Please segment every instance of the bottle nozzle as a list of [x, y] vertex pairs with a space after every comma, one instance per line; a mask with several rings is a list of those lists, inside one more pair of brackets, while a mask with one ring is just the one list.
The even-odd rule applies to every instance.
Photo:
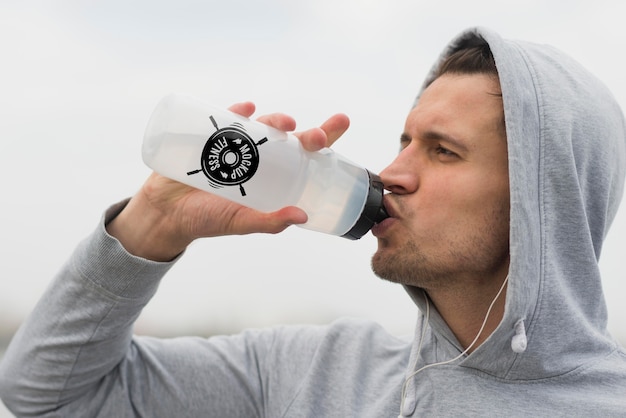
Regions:
[[374, 220], [376, 224], [382, 222], [382, 221], [390, 216], [387, 211], [384, 205], [382, 203], [378, 211]]
[[369, 192], [362, 212], [360, 217], [355, 224], [343, 237], [354, 240], [360, 239], [364, 235], [377, 223], [385, 219], [389, 216], [383, 204], [383, 198], [384, 186], [379, 176], [367, 170], [369, 178]]

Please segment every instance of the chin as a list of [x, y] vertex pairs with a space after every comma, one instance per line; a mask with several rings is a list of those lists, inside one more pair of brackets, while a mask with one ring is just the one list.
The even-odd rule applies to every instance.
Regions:
[[393, 260], [396, 259], [393, 254], [389, 254], [389, 250], [382, 247], [379, 241], [379, 248], [373, 255], [371, 259], [371, 268], [375, 275], [384, 280], [395, 282], [401, 282], [397, 269], [397, 261]]
[[411, 240], [405, 241], [401, 243], [379, 239], [377, 251], [373, 255], [371, 259], [371, 266], [373, 273], [382, 279], [395, 283], [403, 284], [413, 284], [419, 276], [427, 271], [423, 268], [428, 265], [427, 260]]

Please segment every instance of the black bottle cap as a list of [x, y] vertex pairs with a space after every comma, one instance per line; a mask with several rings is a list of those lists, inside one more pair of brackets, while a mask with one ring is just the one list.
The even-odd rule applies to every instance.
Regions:
[[364, 235], [376, 224], [389, 217], [383, 205], [383, 198], [384, 186], [379, 176], [367, 170], [369, 178], [369, 189], [367, 199], [360, 217], [352, 228], [345, 234], [342, 237], [353, 240], [358, 240]]

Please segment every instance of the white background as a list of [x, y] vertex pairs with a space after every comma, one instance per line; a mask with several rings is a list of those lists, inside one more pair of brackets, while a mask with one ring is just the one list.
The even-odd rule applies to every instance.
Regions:
[[[51, 2], [4, 1], [0, 6], [0, 194], [2, 213], [0, 220], [0, 327], [9, 331], [23, 319], [76, 244], [95, 227], [105, 207], [136, 192], [150, 171], [141, 162], [140, 149], [144, 127], [158, 99], [171, 92], [194, 95], [224, 107], [236, 101], [253, 100], [260, 114], [277, 111], [293, 114], [302, 129], [318, 125], [332, 113], [343, 112], [351, 117], [352, 127], [335, 149], [373, 171], [381, 171], [395, 156], [404, 119], [427, 70], [448, 41], [467, 26], [489, 26], [506, 37], [553, 44], [578, 59], [611, 88], [622, 106], [626, 106], [624, 5], [614, 1], [439, 1], [405, 0], [127, 1], [59, 1]], [[354, 242], [293, 227], [280, 236], [247, 236], [197, 242], [173, 269], [138, 323], [138, 331], [160, 335], [236, 331], [242, 328], [294, 322], [326, 322], [340, 315], [362, 316], [377, 320], [395, 334], [411, 334], [416, 309], [400, 287], [383, 282], [371, 274], [368, 263], [376, 244], [371, 235]], [[620, 297], [626, 289], [626, 274], [620, 262], [626, 247], [626, 204], [621, 211], [606, 242], [601, 260], [612, 331], [624, 338], [626, 311]]]

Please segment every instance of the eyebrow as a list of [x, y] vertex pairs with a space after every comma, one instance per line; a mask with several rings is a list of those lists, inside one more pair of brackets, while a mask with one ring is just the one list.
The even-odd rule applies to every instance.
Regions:
[[[440, 141], [447, 142], [452, 144], [456, 147], [462, 150], [467, 151], [469, 150], [467, 145], [462, 141], [454, 137], [441, 132], [433, 131], [428, 131], [421, 135], [420, 134], [420, 139], [430, 141]], [[407, 133], [402, 133], [400, 137], [400, 143], [409, 142], [412, 140], [411, 136]]]

